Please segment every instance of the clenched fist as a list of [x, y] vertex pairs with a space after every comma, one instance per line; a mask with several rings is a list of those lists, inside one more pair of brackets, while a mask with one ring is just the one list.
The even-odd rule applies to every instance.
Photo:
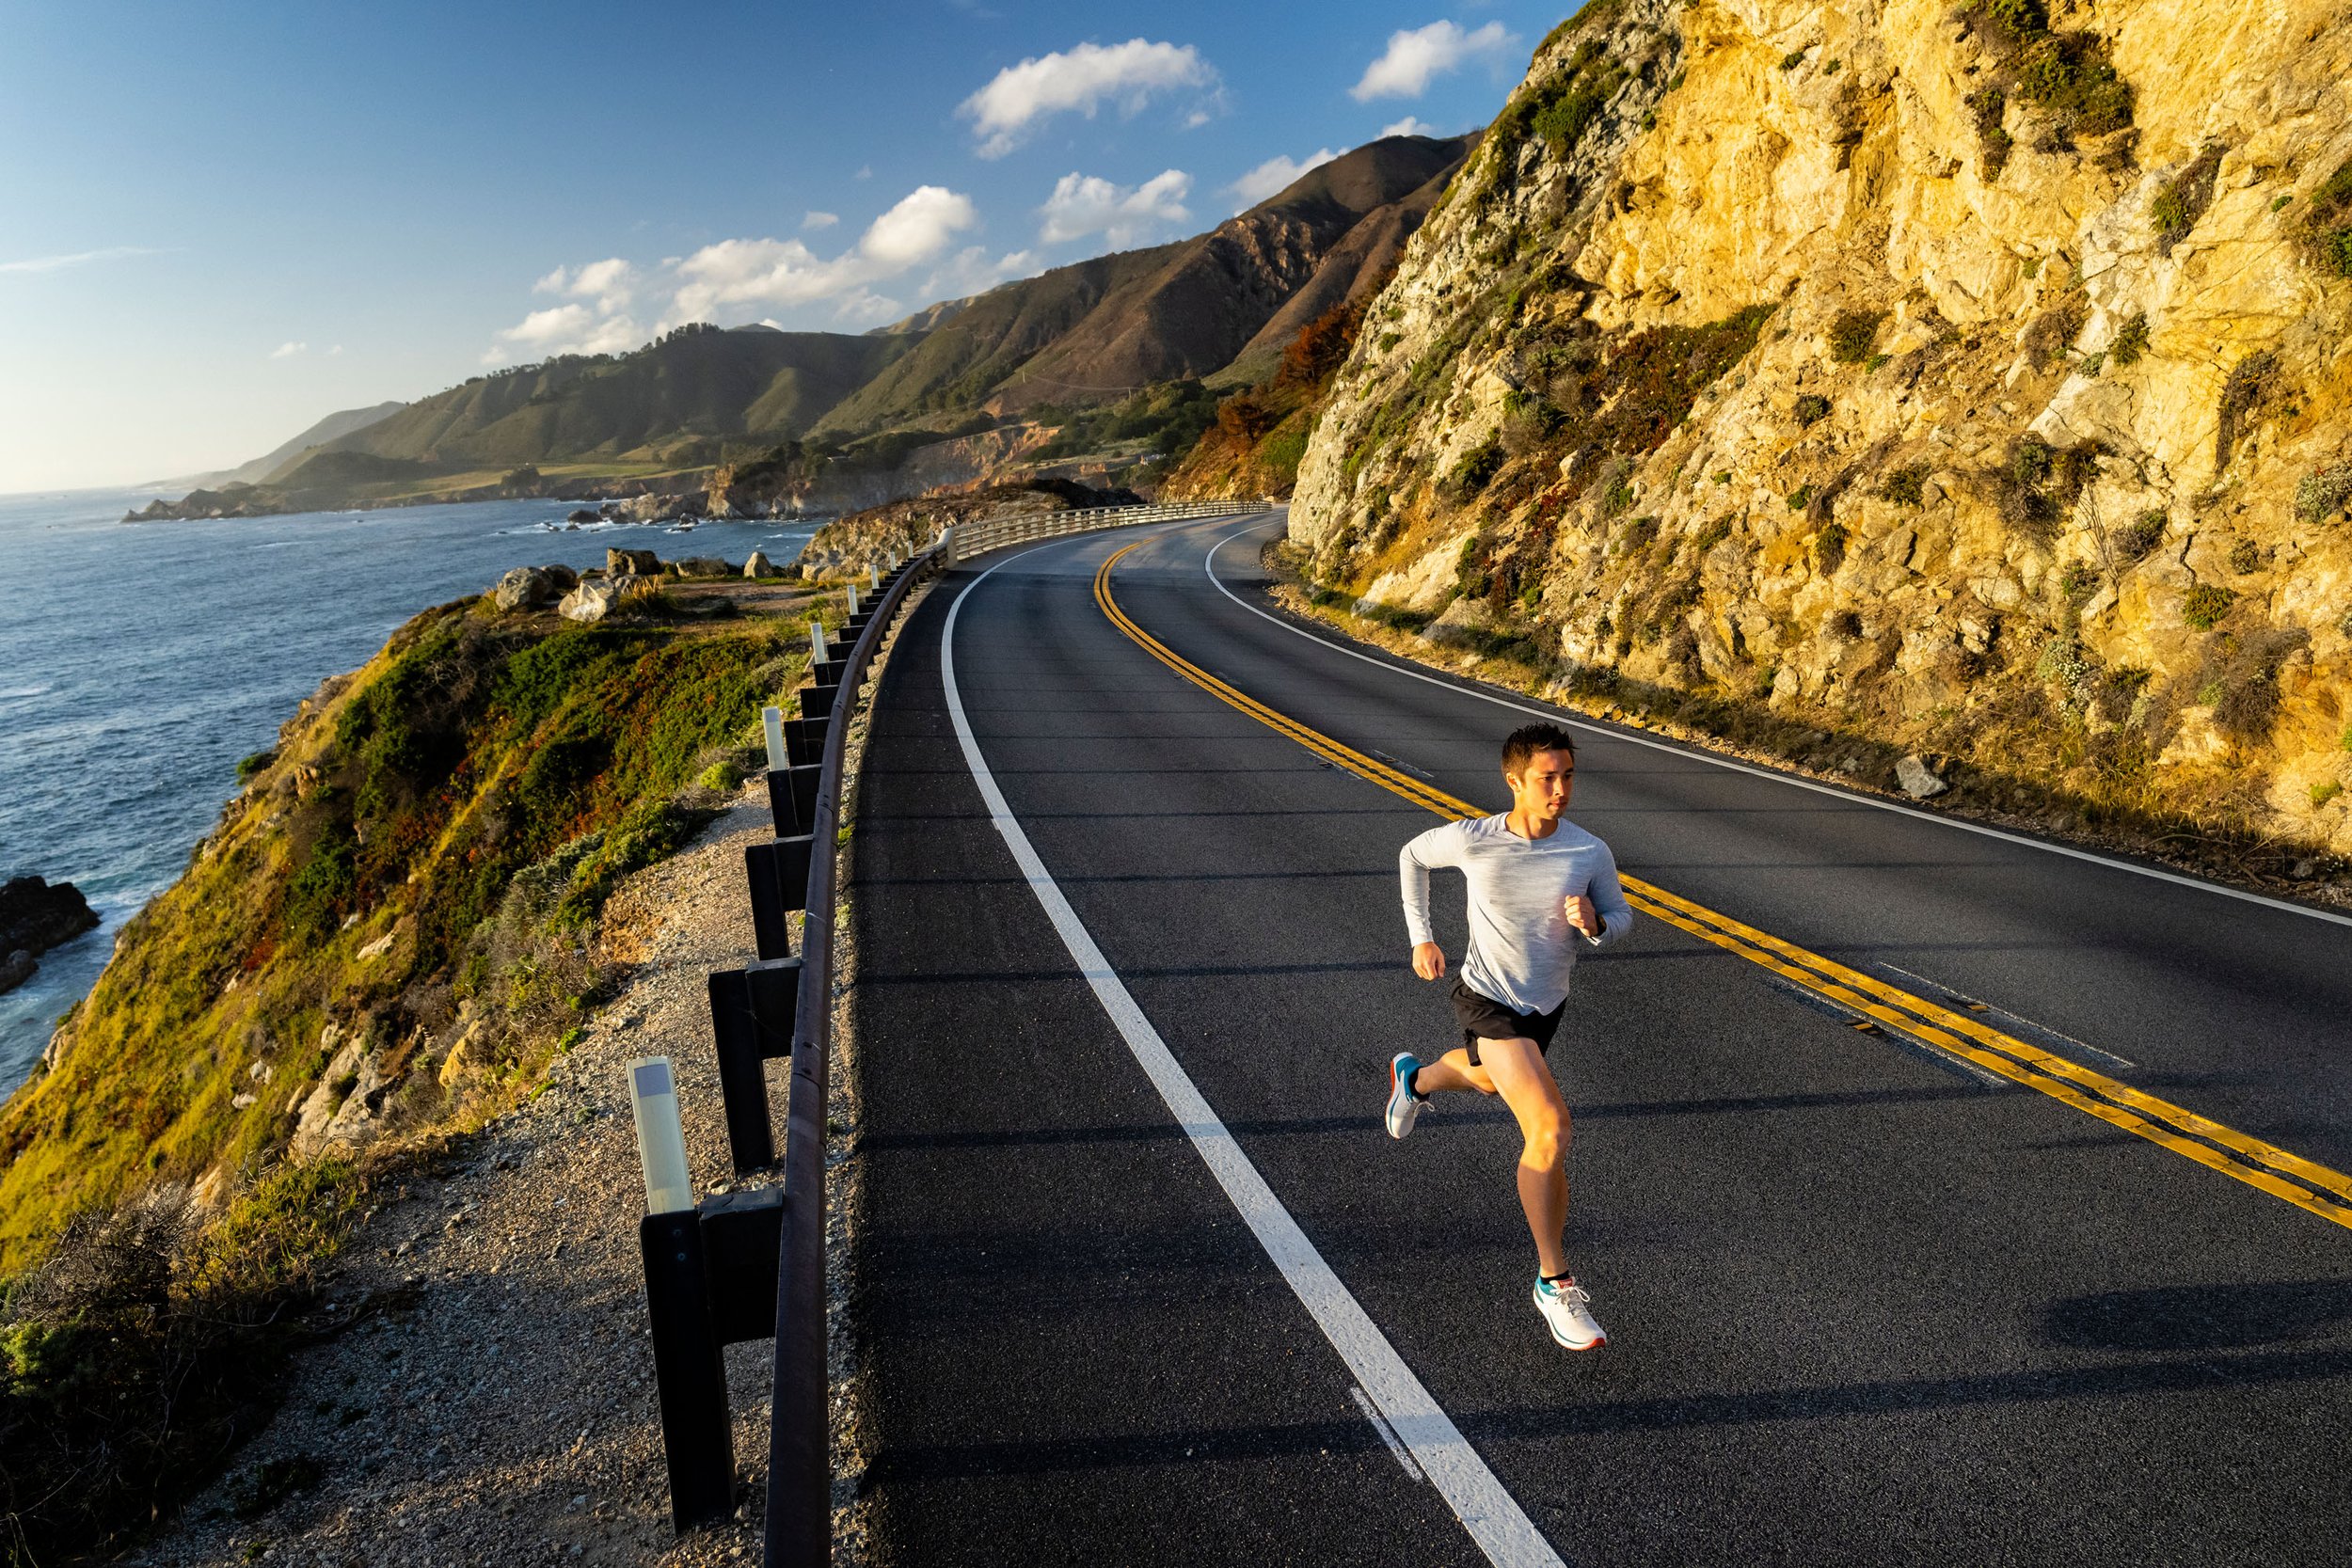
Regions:
[[1416, 945], [1412, 953], [1412, 967], [1417, 975], [1424, 980], [1436, 980], [1444, 976], [1447, 967], [1440, 947], [1436, 942], [1423, 942]]

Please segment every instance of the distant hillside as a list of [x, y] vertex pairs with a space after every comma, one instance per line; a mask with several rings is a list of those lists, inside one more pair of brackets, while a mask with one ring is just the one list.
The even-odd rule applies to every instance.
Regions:
[[253, 484], [262, 481], [312, 447], [321, 446], [382, 420], [406, 405], [397, 400], [365, 407], [341, 411], [329, 415], [269, 452], [229, 470], [220, 470], [167, 481], [156, 486], [218, 487], [233, 483]]
[[[906, 451], [1016, 420], [1057, 429], [1081, 410], [1126, 409], [1103, 425], [1135, 465], [1173, 457], [1207, 420], [1202, 383], [1228, 389], [1263, 381], [1302, 327], [1362, 298], [1389, 270], [1477, 140], [1396, 136], [1374, 142], [1313, 168], [1278, 195], [1192, 240], [1087, 260], [964, 299], [940, 302], [875, 332], [857, 335], [689, 325], [626, 356], [570, 356], [483, 376], [324, 436], [325, 424], [288, 444], [252, 489], [204, 493], [138, 514], [149, 517], [232, 515], [530, 493], [580, 496], [615, 485], [700, 489], [718, 466], [755, 459], [813, 472], [831, 463], [858, 469], [860, 501], [885, 499]], [[1057, 459], [1080, 455], [1058, 442]]]
[[907, 352], [920, 339], [689, 326], [627, 356], [563, 356], [524, 370], [479, 377], [405, 407], [391, 418], [329, 444], [329, 449], [456, 467], [491, 468], [600, 458], [658, 457], [665, 446], [686, 439], [778, 440], [801, 435], [824, 412]]

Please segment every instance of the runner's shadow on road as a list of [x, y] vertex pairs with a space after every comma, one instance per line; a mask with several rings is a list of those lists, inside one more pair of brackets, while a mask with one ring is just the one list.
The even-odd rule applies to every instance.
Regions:
[[2102, 1292], [2065, 1299], [2050, 1307], [2044, 1324], [2047, 1337], [2058, 1345], [2105, 1350], [2185, 1352], [2227, 1350], [2304, 1339], [2352, 1321], [2352, 1280], [2310, 1280], [2214, 1285], [2185, 1285]]

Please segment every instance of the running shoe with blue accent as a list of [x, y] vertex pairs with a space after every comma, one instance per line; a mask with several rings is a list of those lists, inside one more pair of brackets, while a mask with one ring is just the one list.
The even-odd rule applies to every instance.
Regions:
[[1413, 1076], [1422, 1065], [1410, 1053], [1399, 1053], [1392, 1059], [1391, 1066], [1391, 1091], [1387, 1102], [1385, 1117], [1387, 1130], [1392, 1138], [1403, 1139], [1411, 1132], [1421, 1110], [1425, 1103], [1425, 1097], [1417, 1094], [1412, 1085]]
[[1607, 1344], [1607, 1337], [1590, 1310], [1590, 1294], [1572, 1277], [1551, 1282], [1539, 1278], [1534, 1286], [1534, 1301], [1556, 1341], [1568, 1350], [1581, 1352]]

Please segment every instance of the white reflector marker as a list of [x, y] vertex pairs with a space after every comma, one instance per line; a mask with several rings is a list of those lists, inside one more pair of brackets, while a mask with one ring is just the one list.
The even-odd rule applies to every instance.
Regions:
[[658, 1056], [632, 1060], [627, 1064], [639, 1151], [646, 1188], [646, 1212], [655, 1214], [687, 1211], [694, 1207], [671, 1059]]
[[784, 740], [782, 710], [772, 705], [762, 709], [769, 768], [771, 771], [784, 769], [787, 765], [787, 755]]

